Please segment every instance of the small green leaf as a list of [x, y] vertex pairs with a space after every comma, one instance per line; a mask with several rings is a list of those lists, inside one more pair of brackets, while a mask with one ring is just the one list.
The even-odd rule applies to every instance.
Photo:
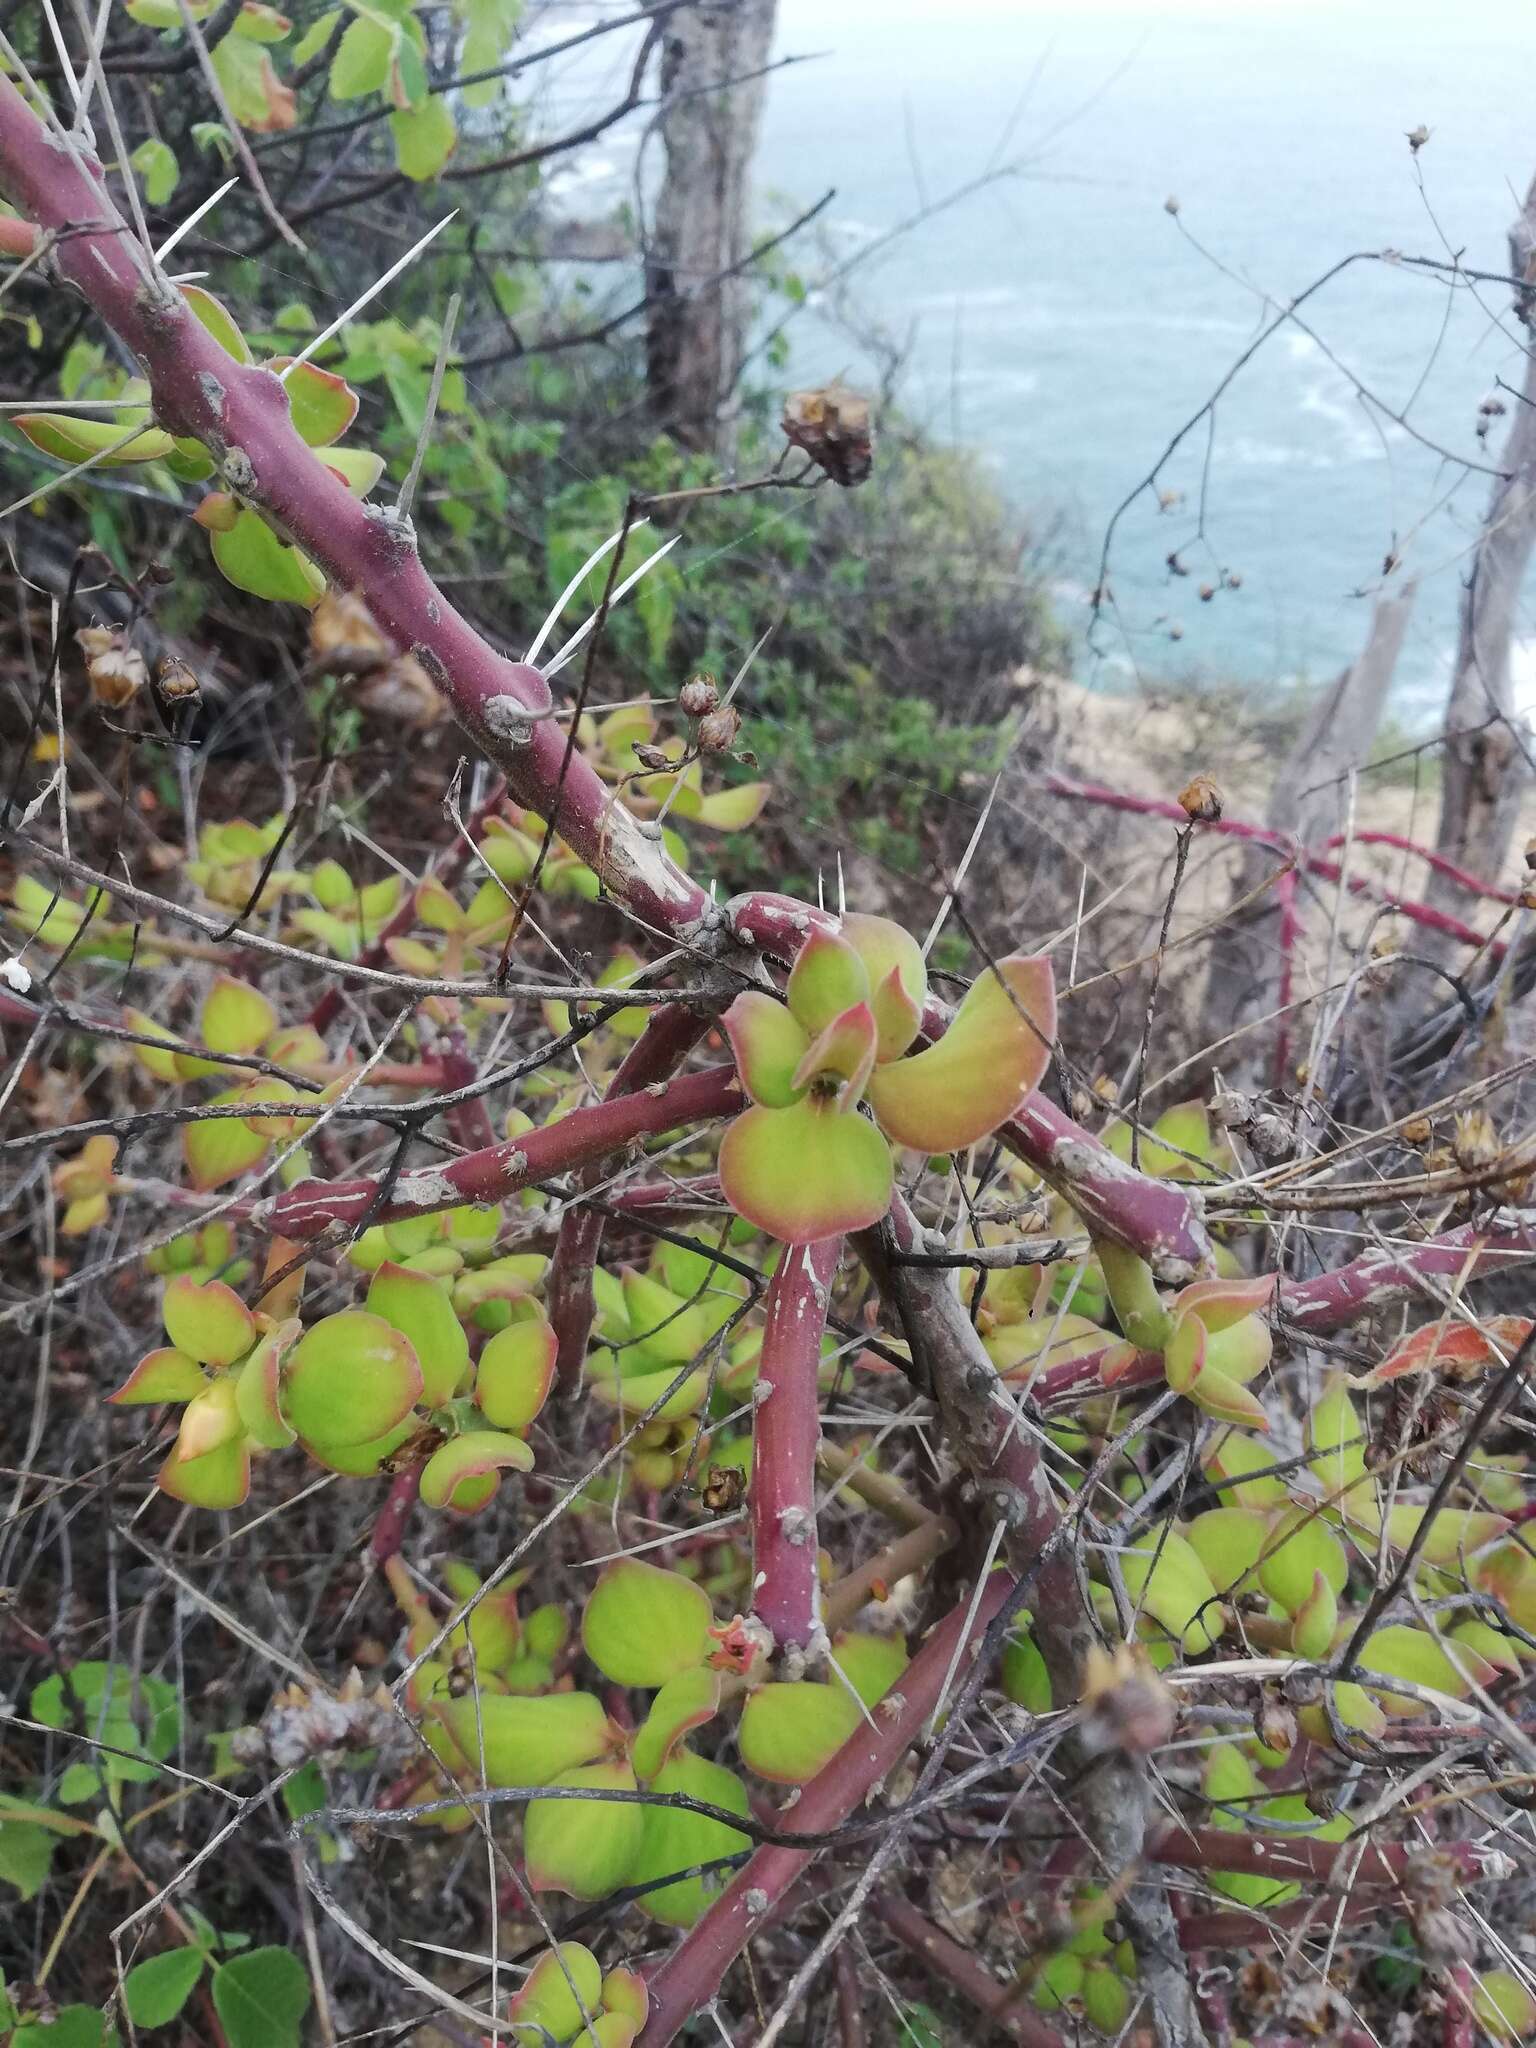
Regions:
[[83, 2004], [62, 2007], [49, 2023], [33, 2022], [18, 2026], [11, 2037], [10, 2048], [115, 2048], [119, 2038], [115, 2029], [107, 2027], [104, 2014], [95, 2007]]
[[320, 52], [327, 42], [336, 22], [341, 17], [342, 9], [334, 8], [326, 11], [318, 17], [300, 39], [292, 53], [295, 66], [301, 67]]
[[283, 1382], [283, 1413], [301, 1437], [327, 1448], [359, 1446], [381, 1436], [405, 1419], [423, 1391], [421, 1367], [408, 1340], [378, 1314], [346, 1309], [314, 1323], [289, 1356]]
[[308, 1974], [297, 1958], [285, 1949], [265, 1946], [233, 1959], [215, 1970], [212, 1984], [214, 2003], [231, 2048], [298, 2048], [300, 2023], [308, 2008], [311, 1994]]
[[[457, 135], [452, 113], [445, 99], [440, 95], [427, 97], [406, 109], [392, 114], [390, 124], [394, 139], [398, 167], [411, 181], [422, 182], [435, 178], [441, 171], [455, 147]], [[642, 594], [651, 586], [642, 584]]]
[[331, 99], [341, 102], [362, 97], [383, 89], [388, 82], [391, 60], [399, 32], [376, 21], [361, 17], [352, 22], [343, 35], [330, 67], [328, 89]]
[[0, 1818], [0, 1880], [14, 1887], [24, 1901], [32, 1899], [47, 1879], [60, 1837], [49, 1829], [26, 1822]]
[[183, 1947], [148, 1958], [128, 1971], [123, 1982], [124, 2001], [129, 2017], [138, 2028], [154, 2028], [168, 2024], [180, 2012], [202, 1972], [204, 1958], [195, 1947]]
[[274, 602], [285, 601], [312, 607], [326, 588], [324, 574], [298, 550], [282, 542], [259, 514], [243, 506], [232, 529], [210, 532], [210, 547], [216, 564], [227, 579], [238, 588]]
[[288, 372], [283, 380], [289, 401], [292, 423], [302, 439], [311, 447], [325, 447], [339, 439], [356, 418], [360, 400], [342, 376], [307, 362], [290, 367], [293, 358], [279, 355], [265, 366], [277, 372]]
[[201, 325], [238, 364], [247, 365], [253, 361], [252, 353], [234, 317], [218, 298], [194, 284], [182, 287], [183, 296]]
[[129, 161], [139, 177], [145, 197], [151, 206], [159, 207], [168, 202], [173, 195], [180, 178], [178, 159], [168, 145], [157, 137], [147, 137], [132, 153]]

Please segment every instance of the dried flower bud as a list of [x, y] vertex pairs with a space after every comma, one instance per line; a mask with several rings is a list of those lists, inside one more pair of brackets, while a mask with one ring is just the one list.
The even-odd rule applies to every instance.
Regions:
[[1418, 151], [1430, 140], [1431, 130], [1425, 124], [1420, 123], [1413, 129], [1406, 132], [1406, 138], [1409, 142], [1411, 154], [1417, 155]]
[[707, 674], [702, 673], [690, 679], [683, 687], [679, 696], [680, 709], [690, 718], [700, 718], [714, 711], [717, 707], [719, 700], [718, 688], [713, 678]]
[[1294, 1133], [1290, 1124], [1284, 1117], [1271, 1112], [1255, 1116], [1247, 1131], [1248, 1143], [1258, 1157], [1272, 1162], [1289, 1156], [1294, 1146]]
[[1298, 1729], [1296, 1714], [1268, 1687], [1262, 1693], [1255, 1713], [1254, 1736], [1270, 1750], [1288, 1755], [1297, 1741]]
[[1087, 1652], [1082, 1697], [1084, 1716], [1079, 1738], [1089, 1756], [1114, 1750], [1133, 1754], [1150, 1754], [1167, 1742], [1177, 1717], [1173, 1696], [1142, 1651], [1122, 1642], [1110, 1653], [1095, 1645]]
[[1208, 603], [1212, 601], [1216, 592], [1216, 586], [1207, 583], [1200, 586], [1198, 593], [1201, 602]]
[[1408, 1119], [1401, 1128], [1400, 1135], [1405, 1144], [1418, 1148], [1422, 1148], [1431, 1142], [1433, 1135], [1433, 1124], [1427, 1116], [1419, 1115]]
[[148, 671], [142, 656], [128, 645], [123, 629], [103, 626], [89, 626], [79, 630], [75, 637], [84, 655], [92, 694], [96, 701], [110, 708], [120, 708], [130, 702], [148, 680]]
[[179, 706], [201, 702], [201, 686], [196, 675], [186, 662], [175, 656], [167, 656], [161, 661], [155, 685], [156, 694], [163, 705]]
[[157, 559], [151, 561], [141, 572], [141, 582], [159, 586], [168, 586], [175, 581], [176, 571], [168, 564]]
[[1177, 217], [1181, 209], [1181, 203], [1175, 195], [1169, 195], [1164, 202], [1164, 211], [1171, 216]]
[[1244, 1130], [1255, 1118], [1255, 1106], [1251, 1098], [1235, 1090], [1223, 1090], [1215, 1094], [1210, 1105], [1213, 1120], [1224, 1129]]
[[1486, 1109], [1476, 1108], [1456, 1116], [1452, 1147], [1457, 1164], [1465, 1171], [1474, 1171], [1498, 1158], [1501, 1148], [1500, 1138]]
[[1204, 774], [1196, 774], [1179, 794], [1177, 801], [1191, 822], [1216, 822], [1223, 815], [1223, 799], [1220, 789], [1213, 779]]
[[740, 714], [732, 707], [726, 707], [710, 713], [700, 720], [697, 737], [700, 750], [707, 753], [726, 753], [733, 746], [741, 726]]
[[835, 482], [847, 488], [864, 482], [872, 472], [873, 432], [869, 399], [835, 382], [822, 388], [792, 393], [786, 400], [780, 425], [789, 443], [800, 449]]
[[668, 772], [677, 765], [663, 748], [646, 742], [635, 742], [633, 750], [642, 767], [653, 772]]
[[1241, 589], [1243, 580], [1241, 572], [1237, 571], [1224, 571], [1224, 577], [1227, 587], [1231, 590]]

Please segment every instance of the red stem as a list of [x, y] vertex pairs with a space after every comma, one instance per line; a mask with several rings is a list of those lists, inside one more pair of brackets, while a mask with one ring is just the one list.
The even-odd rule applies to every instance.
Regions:
[[[1302, 1835], [1278, 1836], [1210, 1827], [1190, 1829], [1170, 1827], [1149, 1838], [1146, 1852], [1156, 1861], [1187, 1869], [1247, 1873], [1282, 1882], [1300, 1880], [1335, 1884], [1399, 1884], [1424, 1854], [1422, 1848], [1401, 1844], [1369, 1844], [1362, 1850], [1357, 1842], [1336, 1843]], [[1435, 1859], [1447, 1859], [1462, 1882], [1507, 1876], [1510, 1868], [1508, 1853], [1466, 1843], [1436, 1844]]]
[[[593, 1274], [602, 1243], [605, 1219], [600, 1212], [573, 1203], [562, 1216], [546, 1289], [547, 1313], [557, 1336], [557, 1380], [564, 1389], [572, 1389], [579, 1380], [590, 1337], [594, 1311]], [[667, 1081], [707, 1029], [707, 1019], [682, 1005], [670, 1005], [654, 1012], [616, 1071], [604, 1100], [612, 1102]], [[582, 1187], [592, 1187], [603, 1175], [601, 1162], [582, 1175]]]
[[359, 502], [294, 429], [286, 390], [273, 370], [237, 363], [203, 326], [182, 294], [151, 261], [107, 192], [98, 161], [48, 132], [10, 81], [0, 78], [0, 193], [36, 227], [64, 231], [51, 261], [131, 351], [148, 381], [155, 418], [168, 432], [197, 439], [216, 458], [225, 486], [269, 516], [280, 531], [314, 559], [338, 588], [359, 593], [383, 632], [415, 657], [447, 697], [458, 720], [504, 774], [515, 795], [548, 819], [557, 809], [560, 834], [633, 914], [671, 934], [686, 934], [700, 926], [711, 910], [706, 892], [672, 863], [662, 842], [621, 806], [579, 751], [570, 756], [542, 673], [497, 654], [456, 610], [422, 567], [409, 519]]
[[384, 1503], [376, 1517], [369, 1545], [369, 1554], [375, 1567], [382, 1567], [400, 1551], [405, 1529], [419, 1494], [422, 1464], [417, 1462], [401, 1470], [395, 1475]]
[[765, 1325], [755, 1392], [751, 1492], [754, 1580], [752, 1610], [781, 1649], [803, 1650], [811, 1644], [821, 1620], [815, 1507], [815, 1462], [820, 1433], [818, 1374], [829, 1292], [843, 1241], [835, 1236], [803, 1247], [785, 1247], [765, 1297]]
[[[982, 1632], [1010, 1593], [1008, 1577], [993, 1574], [983, 1588], [973, 1617], [968, 1597], [936, 1627], [902, 1676], [900, 1690], [877, 1710], [873, 1727], [866, 1721], [802, 1791], [790, 1814], [796, 1830], [819, 1833], [834, 1830], [850, 1817], [918, 1737], [938, 1702], [957, 1652]], [[817, 1852], [807, 1849], [766, 1845], [758, 1849], [702, 1917], [649, 1977], [650, 2009], [638, 2048], [665, 2048], [687, 2021], [715, 1999], [728, 1968]]]
[[1298, 910], [1299, 878], [1296, 870], [1292, 867], [1282, 872], [1276, 884], [1276, 897], [1279, 908], [1278, 942], [1280, 965], [1277, 993], [1278, 1018], [1273, 1059], [1273, 1079], [1277, 1087], [1285, 1087], [1290, 1054], [1291, 1024], [1289, 1009], [1293, 997], [1295, 956], [1302, 934], [1302, 922]]
[[716, 1066], [639, 1094], [572, 1111], [552, 1124], [437, 1167], [401, 1173], [387, 1201], [378, 1202], [382, 1184], [376, 1176], [345, 1181], [306, 1180], [257, 1206], [253, 1219], [272, 1233], [301, 1243], [313, 1239], [333, 1223], [353, 1228], [365, 1218], [379, 1222], [434, 1213], [465, 1204], [498, 1202], [527, 1185], [587, 1165], [635, 1141], [733, 1113], [741, 1106], [741, 1090], [733, 1067]]
[[[1146, 797], [1048, 772], [1040, 778], [1048, 793], [1068, 799], [1141, 815], [1163, 817], [1183, 827], [1188, 823], [1187, 813], [1171, 800]], [[1322, 854], [1301, 848], [1284, 834], [1251, 822], [1226, 817], [1202, 824], [1201, 830], [1258, 843], [1294, 860], [1309, 873], [1337, 883], [1344, 879], [1341, 865]], [[1365, 876], [1350, 875], [1347, 885], [1350, 892], [1382, 901], [1412, 921], [1481, 949], [1485, 938], [1471, 926], [1418, 900], [1398, 897]], [[1465, 870], [1456, 870], [1454, 878], [1483, 896], [1507, 903], [1509, 895], [1468, 875]], [[1379, 837], [1434, 862], [1428, 851], [1393, 835], [1356, 834], [1354, 838]], [[1487, 946], [1489, 957], [1499, 958], [1505, 949], [1501, 942]]]
[[997, 1981], [969, 1950], [949, 1936], [899, 1894], [878, 1892], [871, 1901], [872, 1914], [916, 1957], [1009, 2038], [1027, 2048], [1062, 2048], [1062, 2036], [1018, 2001], [1017, 1987]]
[[[458, 1104], [444, 1113], [449, 1132], [456, 1143], [470, 1150], [487, 1148], [495, 1143], [495, 1131], [485, 1096], [478, 1096]], [[442, 1059], [445, 1090], [456, 1091], [470, 1085], [478, 1079], [478, 1066], [470, 1054], [464, 1029], [460, 1026], [452, 1029], [448, 1035], [448, 1048]]]

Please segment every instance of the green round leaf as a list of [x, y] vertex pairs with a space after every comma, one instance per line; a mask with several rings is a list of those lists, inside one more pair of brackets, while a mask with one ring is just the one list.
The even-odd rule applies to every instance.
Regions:
[[598, 1760], [614, 1747], [614, 1731], [598, 1698], [582, 1691], [539, 1696], [469, 1695], [437, 1704], [435, 1708], [465, 1769], [478, 1780], [483, 1752], [486, 1784], [493, 1786], [545, 1785], [564, 1772]]
[[660, 1687], [675, 1674], [702, 1662], [707, 1652], [712, 1613], [708, 1597], [694, 1581], [631, 1557], [606, 1567], [589, 1597], [582, 1621], [582, 1642], [587, 1655], [608, 1678], [623, 1686]]
[[838, 1684], [800, 1681], [768, 1684], [749, 1694], [738, 1729], [741, 1759], [758, 1775], [780, 1783], [801, 1784], [816, 1775], [859, 1727], [863, 1718], [859, 1701]]
[[553, 1382], [558, 1342], [552, 1326], [542, 1318], [513, 1324], [491, 1337], [482, 1351], [476, 1372], [475, 1399], [487, 1421], [500, 1431], [524, 1432], [543, 1407]]
[[862, 1228], [879, 1221], [889, 1208], [894, 1170], [887, 1141], [865, 1118], [810, 1098], [786, 1109], [749, 1108], [729, 1126], [720, 1149], [718, 1168], [723, 1191], [736, 1212], [784, 1243], [804, 1243]]
[[[644, 1826], [644, 1809], [637, 1803], [586, 1798], [567, 1800], [535, 1800], [528, 1805], [524, 1826], [524, 1852], [529, 1881], [534, 1890], [555, 1890], [581, 1900], [600, 1900], [626, 1881], [629, 1870], [640, 1849]], [[550, 1782], [555, 1786], [590, 1792], [638, 1790], [635, 1773], [626, 1761], [608, 1761], [564, 1772]]]
[[424, 1389], [421, 1367], [409, 1342], [378, 1315], [351, 1309], [327, 1317], [309, 1329], [289, 1357], [284, 1374], [283, 1406], [286, 1419], [302, 1438], [328, 1447], [360, 1446], [390, 1431], [406, 1417]]
[[[646, 1805], [645, 1809], [642, 1841], [627, 1876], [629, 1885], [645, 1884], [751, 1848], [750, 1838], [725, 1823], [687, 1810]], [[651, 1791], [676, 1794], [747, 1817], [750, 1807], [747, 1791], [731, 1770], [682, 1750], [652, 1780]], [[643, 1912], [667, 1925], [680, 1928], [692, 1927], [732, 1874], [723, 1872], [707, 1877], [683, 1878], [643, 1894], [637, 1902]]]
[[367, 1308], [406, 1338], [414, 1351], [422, 1373], [422, 1402], [429, 1408], [439, 1407], [453, 1396], [468, 1364], [468, 1339], [444, 1288], [428, 1275], [409, 1270], [391, 1261], [378, 1265], [368, 1291]]
[[213, 2000], [231, 2048], [298, 2048], [301, 2022], [310, 2004], [311, 1990], [307, 1971], [295, 1955], [280, 1947], [263, 1947], [236, 1957], [216, 1968], [212, 1982]]
[[126, 1973], [123, 1984], [124, 2003], [129, 2016], [137, 2028], [154, 2028], [167, 2024], [180, 2012], [202, 1972], [204, 1956], [195, 1948], [183, 1947], [153, 1956], [136, 1965]]
[[249, 1310], [232, 1289], [219, 1280], [200, 1284], [183, 1274], [168, 1281], [162, 1299], [162, 1320], [174, 1349], [203, 1364], [225, 1367], [244, 1355], [255, 1341], [255, 1326]]

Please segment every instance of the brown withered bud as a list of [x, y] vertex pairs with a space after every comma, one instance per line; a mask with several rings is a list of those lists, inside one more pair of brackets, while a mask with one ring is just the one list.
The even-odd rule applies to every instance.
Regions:
[[1420, 123], [1414, 129], [1405, 132], [1412, 154], [1417, 155], [1430, 138], [1432, 132], [1427, 125]]
[[653, 772], [667, 772], [676, 765], [671, 756], [662, 748], [646, 742], [635, 742], [633, 750], [642, 767]]
[[1191, 822], [1217, 822], [1223, 815], [1223, 798], [1219, 787], [1211, 777], [1202, 773], [1194, 776], [1179, 793], [1177, 801]]
[[1501, 1145], [1497, 1132], [1486, 1110], [1475, 1108], [1456, 1116], [1452, 1147], [1457, 1164], [1465, 1171], [1471, 1172], [1494, 1162], [1499, 1156]]
[[712, 1466], [701, 1494], [702, 1503], [709, 1512], [716, 1515], [732, 1513], [740, 1508], [745, 1498], [746, 1488], [745, 1476], [738, 1466]]
[[1126, 1643], [1119, 1643], [1111, 1653], [1096, 1645], [1090, 1649], [1085, 1665], [1082, 1698], [1084, 1717], [1080, 1730], [1080, 1744], [1088, 1756], [1117, 1751], [1132, 1754], [1150, 1754], [1162, 1746], [1172, 1733], [1176, 1715], [1174, 1697], [1144, 1654]]
[[1171, 574], [1180, 577], [1187, 577], [1190, 572], [1175, 550], [1168, 554], [1165, 565]]
[[1518, 900], [1519, 907], [1526, 909], [1536, 908], [1536, 886], [1529, 886], [1520, 892]]
[[1081, 1122], [1092, 1115], [1100, 1105], [1097, 1097], [1087, 1089], [1077, 1087], [1072, 1090], [1070, 1105], [1071, 1114]]
[[699, 721], [697, 736], [700, 752], [717, 754], [729, 752], [735, 741], [741, 726], [741, 715], [731, 706], [713, 711]]
[[1199, 587], [1198, 595], [1202, 603], [1211, 603], [1216, 593], [1216, 586], [1206, 583]]
[[127, 644], [126, 634], [119, 627], [89, 626], [78, 630], [75, 637], [84, 657], [92, 695], [97, 702], [109, 708], [118, 709], [130, 702], [148, 680], [148, 671], [142, 656]]
[[1181, 641], [1184, 636], [1184, 630], [1182, 625], [1175, 623], [1168, 628], [1168, 639], [1175, 641]]
[[1169, 195], [1164, 202], [1164, 211], [1171, 216], [1176, 217], [1180, 213], [1181, 203], [1176, 195]]
[[716, 710], [719, 702], [719, 694], [715, 680], [706, 673], [700, 673], [689, 680], [683, 687], [679, 695], [679, 706], [689, 718], [701, 718]]
[[150, 585], [168, 586], [174, 582], [176, 573], [171, 566], [159, 560], [152, 560], [141, 573], [141, 581]]
[[1279, 1160], [1289, 1156], [1294, 1146], [1295, 1139], [1291, 1124], [1283, 1117], [1273, 1113], [1264, 1113], [1254, 1117], [1247, 1131], [1248, 1143], [1259, 1158], [1271, 1161]]
[[201, 687], [198, 677], [186, 662], [175, 656], [167, 656], [160, 663], [155, 683], [155, 693], [163, 707], [179, 708], [201, 703]]
[[870, 400], [837, 382], [822, 387], [791, 393], [785, 402], [780, 424], [789, 444], [800, 449], [835, 482], [846, 488], [863, 483], [871, 473], [873, 460], [873, 427]]
[[1288, 1755], [1297, 1741], [1298, 1727], [1295, 1712], [1267, 1687], [1260, 1697], [1254, 1716], [1254, 1734], [1259, 1741], [1272, 1751]]
[[1241, 588], [1243, 580], [1241, 572], [1237, 571], [1225, 570], [1223, 574], [1223, 579], [1230, 590], [1237, 590]]
[[1433, 1137], [1433, 1124], [1427, 1116], [1419, 1115], [1409, 1118], [1402, 1126], [1399, 1135], [1404, 1143], [1417, 1148], [1421, 1148], [1429, 1144]]
[[1213, 1120], [1223, 1128], [1242, 1131], [1251, 1124], [1257, 1112], [1254, 1099], [1236, 1090], [1222, 1089], [1213, 1097], [1210, 1107]]

